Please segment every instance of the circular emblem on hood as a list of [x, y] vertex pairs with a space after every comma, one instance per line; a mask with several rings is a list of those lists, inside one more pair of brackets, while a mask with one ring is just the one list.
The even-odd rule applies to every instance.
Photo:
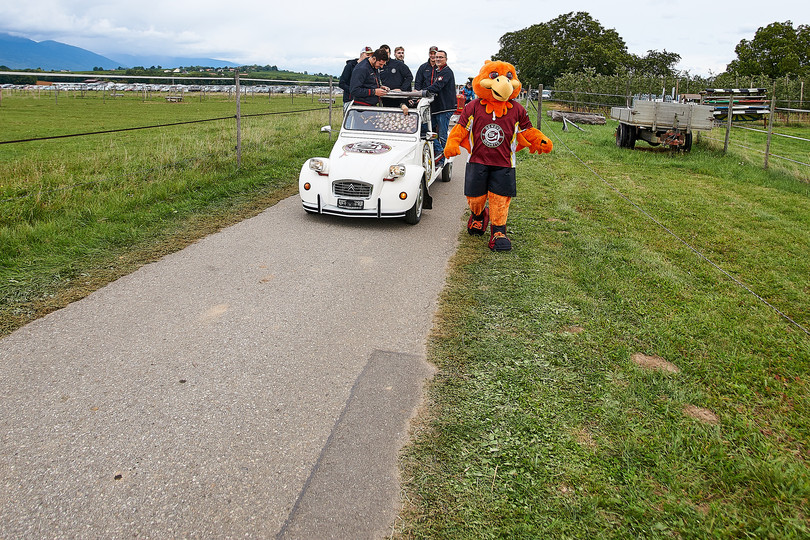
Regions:
[[491, 148], [495, 148], [501, 145], [505, 139], [505, 135], [503, 130], [498, 124], [488, 124], [481, 130], [481, 139], [484, 145]]
[[350, 153], [371, 154], [382, 154], [388, 152], [392, 149], [391, 146], [381, 142], [367, 141], [361, 141], [363, 142], [351, 143], [344, 146], [343, 147], [344, 152]]

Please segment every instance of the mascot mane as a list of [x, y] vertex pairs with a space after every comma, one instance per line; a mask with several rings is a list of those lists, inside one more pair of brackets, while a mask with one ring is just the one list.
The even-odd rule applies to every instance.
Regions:
[[501, 61], [486, 61], [473, 81], [473, 89], [475, 93], [486, 107], [486, 113], [492, 113], [497, 117], [501, 117], [513, 106], [511, 101], [519, 95], [522, 85], [518, 79], [515, 67], [511, 64]]

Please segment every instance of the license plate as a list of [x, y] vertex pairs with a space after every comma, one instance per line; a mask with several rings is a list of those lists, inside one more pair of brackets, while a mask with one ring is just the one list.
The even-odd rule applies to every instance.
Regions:
[[338, 207], [346, 208], [351, 209], [364, 209], [364, 200], [344, 199], [338, 199]]

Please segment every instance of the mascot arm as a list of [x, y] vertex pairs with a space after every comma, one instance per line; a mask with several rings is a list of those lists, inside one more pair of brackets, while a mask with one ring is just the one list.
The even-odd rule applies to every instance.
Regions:
[[541, 131], [535, 128], [531, 128], [517, 134], [517, 139], [518, 145], [517, 150], [524, 148], [529, 148], [530, 153], [548, 153], [552, 151], [553, 147], [552, 141], [545, 136]]
[[465, 149], [470, 152], [468, 135], [469, 131], [460, 124], [456, 124], [450, 132], [444, 147], [444, 155], [447, 157], [452, 157], [460, 154], [460, 147], [466, 148]]

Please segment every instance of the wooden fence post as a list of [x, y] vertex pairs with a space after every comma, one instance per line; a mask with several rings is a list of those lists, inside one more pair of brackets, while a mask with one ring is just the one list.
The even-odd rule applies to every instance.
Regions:
[[775, 85], [774, 83], [773, 92], [771, 96], [770, 109], [768, 124], [768, 130], [764, 162], [764, 168], [767, 169], [769, 168], [769, 155], [771, 142], [772, 138], [772, 134], [775, 111]]
[[237, 167], [241, 167], [241, 108], [240, 97], [241, 93], [240, 89], [239, 74], [236, 70], [235, 75], [236, 108], [236, 143], [237, 163]]
[[537, 127], [537, 129], [542, 131], [542, 111], [543, 95], [544, 85], [539, 83], [538, 90]]
[[329, 79], [329, 94], [328, 98], [329, 108], [329, 124], [330, 128], [329, 133], [329, 137], [330, 143], [332, 140], [332, 133], [331, 128], [332, 124], [333, 102], [333, 78], [330, 74]]
[[732, 125], [733, 113], [733, 93], [729, 93], [728, 102], [728, 110], [727, 108], [728, 118], [724, 146], [724, 153], [728, 152], [730, 133]]

